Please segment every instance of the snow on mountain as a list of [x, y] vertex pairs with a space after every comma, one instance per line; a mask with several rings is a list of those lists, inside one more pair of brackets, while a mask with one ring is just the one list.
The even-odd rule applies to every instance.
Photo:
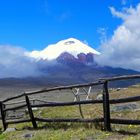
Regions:
[[96, 55], [100, 55], [100, 53], [86, 44], [74, 38], [68, 38], [70, 39], [63, 40], [58, 42], [58, 43], [50, 45], [44, 49], [40, 51], [33, 51], [27, 55], [30, 55], [28, 56], [35, 58], [39, 60], [40, 59], [45, 59], [50, 60], [55, 59], [61, 55], [62, 53], [67, 52], [71, 54], [76, 58], [77, 58], [77, 55], [81, 53], [86, 53], [84, 54], [92, 53]]

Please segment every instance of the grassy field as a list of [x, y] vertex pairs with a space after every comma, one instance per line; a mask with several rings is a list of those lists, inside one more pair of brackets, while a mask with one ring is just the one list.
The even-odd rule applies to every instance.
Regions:
[[[139, 140], [140, 138], [140, 126], [138, 125], [111, 125], [112, 129], [112, 132], [107, 132], [103, 131], [103, 124], [101, 123], [47, 123], [42, 123], [38, 122], [39, 129], [35, 130], [33, 129], [31, 123], [27, 123], [19, 124], [9, 125], [10, 128], [16, 128], [16, 131], [4, 133], [3, 134], [1, 130], [0, 139], [1, 140], [23, 140], [27, 139], [34, 140], [97, 140]], [[39, 110], [35, 112], [35, 116], [49, 118], [78, 118], [82, 117], [80, 115], [78, 106], [70, 106], [66, 107], [60, 107], [46, 108], [42, 108]], [[119, 89], [119, 90], [114, 89], [110, 89], [110, 98], [119, 98], [126, 97], [135, 96], [140, 94], [140, 86], [138, 85], [136, 86], [132, 86], [128, 88]], [[82, 105], [83, 115], [84, 113], [84, 118], [95, 118], [102, 117], [103, 115], [102, 110], [102, 104], [97, 104], [99, 105]], [[111, 111], [111, 117], [114, 118], [140, 119], [140, 110], [138, 109], [136, 110], [128, 110], [115, 112]], [[31, 138], [26, 137], [31, 134]], [[91, 98], [95, 98], [95, 95], [91, 97]], [[140, 104], [140, 101], [136, 103]], [[112, 108], [115, 105], [111, 105]]]

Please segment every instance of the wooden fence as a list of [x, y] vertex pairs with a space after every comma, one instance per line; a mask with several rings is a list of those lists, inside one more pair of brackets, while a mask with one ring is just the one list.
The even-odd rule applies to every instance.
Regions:
[[[86, 84], [74, 85], [68, 86], [64, 86], [52, 88], [48, 88], [32, 92], [27, 92], [20, 95], [15, 96], [10, 98], [8, 98], [0, 102], [1, 118], [4, 130], [8, 127], [9, 124], [23, 123], [26, 122], [32, 122], [33, 127], [36, 128], [37, 128], [37, 122], [83, 122], [103, 122], [104, 124], [104, 130], [109, 131], [111, 131], [111, 124], [133, 124], [138, 125], [140, 124], [140, 120], [132, 120], [120, 119], [116, 119], [110, 118], [110, 104], [126, 103], [127, 102], [140, 101], [140, 96], [128, 97], [127, 98], [113, 99], [109, 100], [109, 96], [108, 83], [112, 81], [122, 80], [135, 79], [140, 79], [140, 75], [132, 75], [128, 76], [123, 76], [108, 78], [104, 79], [100, 79], [99, 81], [91, 83]], [[102, 85], [103, 87], [103, 100], [85, 100], [81, 101], [61, 102], [49, 102], [43, 101], [43, 103], [41, 104], [31, 104], [31, 101], [33, 101], [29, 99], [29, 95], [31, 95], [48, 92], [50, 91], [71, 89], [76, 88], [85, 87], [96, 86], [98, 85]], [[103, 117], [101, 118], [88, 119], [80, 118], [59, 118], [55, 119], [43, 118], [39, 118], [34, 116], [33, 109], [35, 107], [39, 108], [44, 107], [49, 107], [68, 106], [81, 105], [84, 104], [102, 104], [103, 106]], [[11, 110], [11, 111], [20, 109], [27, 107], [30, 119], [22, 119], [6, 120], [6, 112]], [[22, 98], [20, 97], [24, 97], [26, 99], [23, 101], [19, 101], [20, 103], [22, 102], [23, 104], [17, 106], [11, 107], [6, 108], [6, 106], [8, 101], [12, 101], [15, 99]]]

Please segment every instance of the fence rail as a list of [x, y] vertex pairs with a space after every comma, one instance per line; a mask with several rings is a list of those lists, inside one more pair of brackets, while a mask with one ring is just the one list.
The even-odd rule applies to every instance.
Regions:
[[[37, 123], [38, 121], [45, 122], [104, 122], [104, 130], [109, 131], [111, 130], [111, 124], [133, 124], [138, 125], [140, 124], [140, 120], [134, 120], [116, 119], [110, 118], [110, 104], [114, 104], [123, 103], [129, 102], [140, 101], [140, 96], [129, 97], [125, 98], [115, 99], [109, 99], [108, 82], [120, 80], [136, 79], [140, 79], [140, 75], [131, 75], [127, 76], [121, 76], [103, 79], [100, 79], [99, 81], [91, 83], [85, 84], [76, 85], [66, 86], [57, 87], [53, 88], [49, 88], [31, 92], [26, 92], [16, 96], [9, 98], [6, 99], [0, 102], [1, 117], [3, 125], [5, 131], [9, 124], [21, 123], [28, 122], [32, 122], [33, 127], [36, 128], [37, 128]], [[103, 106], [103, 118], [88, 119], [80, 118], [67, 118], [69, 119], [63, 118], [52, 119], [44, 118], [38, 118], [34, 116], [33, 109], [35, 107], [49, 107], [68, 106], [81, 105], [83, 104], [102, 104]], [[34, 99], [29, 99], [29, 95], [37, 94], [41, 93], [50, 92], [48, 91], [63, 90], [77, 88], [84, 87], [95, 86], [98, 85], [103, 85], [103, 99], [101, 100], [87, 100], [81, 101], [61, 102], [48, 102], [43, 100], [42, 103], [43, 104], [31, 104], [31, 101], [36, 100]], [[6, 112], [8, 111], [20, 109], [26, 107], [27, 107], [30, 119], [10, 120], [6, 120]], [[9, 105], [13, 105], [17, 104], [14, 102], [8, 103], [6, 102], [12, 101], [15, 99], [19, 98], [24, 96], [25, 100], [19, 101], [16, 103], [24, 103], [24, 104], [12, 107], [7, 108], [4, 106]], [[42, 101], [38, 99], [37, 101]]]

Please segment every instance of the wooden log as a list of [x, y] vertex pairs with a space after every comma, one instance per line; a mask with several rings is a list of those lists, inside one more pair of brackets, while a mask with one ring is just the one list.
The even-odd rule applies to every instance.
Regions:
[[[59, 103], [55, 102], [49, 102], [45, 104], [41, 104], [31, 105], [33, 107], [46, 107], [65, 106], [77, 105], [82, 104], [92, 104], [103, 103], [103, 101], [101, 100], [89, 100], [91, 101], [86, 101], [72, 102], [63, 102]], [[140, 96], [132, 96], [134, 97], [123, 98], [117, 99], [113, 99], [109, 100], [110, 104], [126, 103], [129, 102], [140, 101]], [[4, 111], [6, 111], [20, 109], [26, 106], [26, 104], [23, 105], [15, 107], [9, 108], [4, 109]]]
[[27, 95], [25, 95], [25, 97], [26, 101], [29, 114], [30, 118], [32, 122], [33, 127], [36, 128], [37, 128], [37, 126], [34, 116], [31, 105], [29, 99]]
[[140, 125], [140, 120], [134, 120], [120, 119], [112, 119], [114, 118], [110, 119], [110, 122], [113, 124], [125, 124], [123, 125], [127, 124], [125, 125], [131, 125], [129, 124], [134, 125]]
[[[36, 101], [34, 100], [39, 101], [46, 103], [47, 104], [41, 104], [42, 105], [40, 106], [40, 104], [33, 105], [31, 106], [34, 107], [45, 107], [45, 105], [48, 106], [58, 106], [56, 105], [60, 106], [63, 105], [61, 106], [66, 105], [75, 105], [84, 104], [88, 104], [92, 103], [91, 104], [101, 103], [104, 101], [100, 100], [89, 100], [77, 102], [66, 102], [62, 103], [50, 102], [42, 100], [35, 99], [31, 99], [31, 101]], [[110, 104], [125, 103], [129, 102], [140, 101], [140, 96], [134, 96], [130, 97], [117, 99], [112, 99], [108, 102], [110, 102]], [[5, 109], [6, 111], [14, 109], [17, 109], [21, 107], [13, 107], [14, 108], [9, 108]], [[5, 105], [13, 105], [14, 103], [9, 104], [11, 103]], [[20, 106], [23, 107], [24, 107], [24, 105], [26, 106], [25, 104]], [[20, 101], [16, 103], [21, 103]]]
[[132, 102], [136, 101], [140, 101], [140, 96], [134, 96], [132, 97], [123, 98], [117, 99], [112, 99], [110, 100], [110, 104], [124, 103]]
[[109, 81], [123, 80], [134, 79], [140, 79], [140, 75], [126, 75], [122, 76], [113, 77], [105, 78], [100, 78], [100, 80]]
[[6, 117], [6, 115], [4, 111], [5, 106], [4, 105], [1, 101], [0, 103], [1, 115], [2, 122], [4, 130], [4, 132], [7, 128]]
[[31, 105], [31, 107], [50, 107], [63, 106], [69, 106], [83, 104], [92, 104], [101, 103], [104, 101], [100, 100], [86, 100], [84, 101], [77, 101], [73, 102], [75, 101], [69, 102], [57, 102], [59, 103], [55, 102], [53, 103], [49, 103], [41, 104]]
[[22, 93], [22, 94], [11, 97], [4, 100], [1, 102], [5, 102], [18, 98], [25, 96], [25, 93]]
[[[68, 102], [52, 102], [44, 104], [42, 104], [30, 105], [33, 107], [49, 107], [64, 106], [70, 106], [82, 104], [96, 104], [103, 103], [103, 100], [84, 100], [86, 101], [82, 101]], [[134, 96], [132, 97], [123, 98], [117, 99], [113, 99], [109, 100], [109, 103], [112, 104], [125, 103], [129, 102], [140, 101], [140, 96]]]
[[44, 118], [35, 118], [36, 121], [47, 122], [86, 122], [84, 123], [93, 122], [102, 122], [105, 120], [102, 118], [88, 119], [74, 118], [66, 118], [68, 119], [62, 118], [56, 118], [52, 119]]
[[108, 83], [107, 80], [104, 84], [103, 89], [103, 108], [104, 122], [104, 130], [107, 131], [111, 131], [110, 118], [110, 111], [109, 98], [108, 87]]

